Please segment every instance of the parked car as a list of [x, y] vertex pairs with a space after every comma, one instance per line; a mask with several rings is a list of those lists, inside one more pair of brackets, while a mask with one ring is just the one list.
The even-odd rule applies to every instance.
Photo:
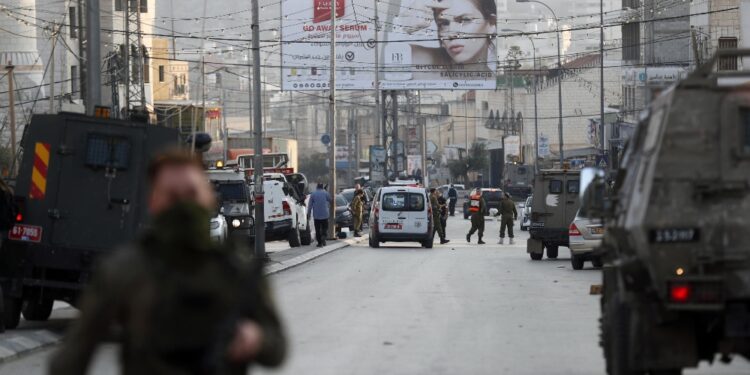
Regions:
[[579, 209], [574, 219], [569, 227], [569, 246], [571, 253], [571, 262], [573, 269], [578, 270], [582, 269], [585, 261], [591, 261], [594, 267], [601, 267], [603, 263], [599, 256], [594, 255], [594, 251], [601, 243], [605, 229], [601, 219], [597, 218], [587, 218], [583, 209]]
[[303, 198], [299, 197], [288, 183], [274, 179], [263, 180], [263, 186], [265, 197], [264, 211], [265, 229], [266, 240], [288, 240], [290, 247], [298, 247], [302, 245], [309, 245], [312, 241], [311, 229], [307, 213], [307, 207]]
[[[490, 210], [494, 208], [499, 212], [500, 206], [500, 202], [503, 196], [503, 192], [501, 189], [491, 188], [482, 188], [482, 197], [485, 201], [487, 208], [487, 214], [489, 214]], [[469, 195], [472, 193], [469, 191], [463, 204], [463, 213], [464, 219], [469, 219], [470, 215], [469, 208]]]
[[520, 226], [521, 231], [527, 231], [529, 227], [531, 220], [531, 212], [533, 200], [533, 195], [527, 197], [522, 209], [522, 216]]
[[370, 233], [369, 246], [375, 248], [386, 241], [405, 242], [417, 241], [425, 248], [433, 248], [433, 227], [431, 211], [426, 189], [415, 187], [403, 187], [397, 186], [380, 188], [375, 195], [372, 211], [369, 219]]
[[215, 216], [210, 219], [210, 235], [212, 240], [216, 242], [220, 243], [224, 242], [227, 238], [228, 232], [228, 225], [226, 219], [222, 213], [218, 212]]
[[354, 232], [354, 225], [353, 216], [350, 207], [349, 203], [346, 199], [343, 194], [337, 194], [336, 197], [336, 214], [335, 212], [336, 226], [335, 231], [337, 234], [341, 232], [342, 228], [348, 228], [350, 232]]

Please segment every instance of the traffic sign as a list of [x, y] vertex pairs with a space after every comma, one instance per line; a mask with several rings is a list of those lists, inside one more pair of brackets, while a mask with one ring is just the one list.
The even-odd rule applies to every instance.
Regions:
[[320, 141], [325, 145], [327, 146], [331, 143], [331, 139], [330, 135], [326, 134], [323, 134], [321, 137]]
[[596, 158], [596, 166], [600, 168], [605, 169], [608, 167], [608, 155], [598, 155]]

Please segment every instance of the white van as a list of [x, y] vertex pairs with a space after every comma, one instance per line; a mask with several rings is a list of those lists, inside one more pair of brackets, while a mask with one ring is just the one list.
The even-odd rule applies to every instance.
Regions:
[[370, 247], [377, 248], [379, 244], [387, 241], [402, 242], [420, 242], [424, 248], [433, 248], [433, 230], [432, 215], [427, 191], [423, 188], [395, 186], [379, 188], [375, 196], [369, 220], [371, 230], [369, 243]]

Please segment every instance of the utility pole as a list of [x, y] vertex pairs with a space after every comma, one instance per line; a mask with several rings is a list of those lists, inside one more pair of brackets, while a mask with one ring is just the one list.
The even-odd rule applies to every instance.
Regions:
[[57, 38], [59, 34], [60, 28], [56, 23], [53, 23], [52, 28], [52, 45], [50, 55], [50, 85], [49, 108], [49, 113], [54, 115], [55, 111], [55, 105], [54, 101], [55, 95], [55, 59], [56, 61], [55, 49], [57, 42]]
[[101, 104], [101, 79], [100, 28], [100, 15], [99, 0], [87, 0], [86, 11], [86, 72], [87, 76], [85, 81], [87, 86], [85, 91], [86, 97], [86, 113], [90, 116], [94, 115], [96, 107]]
[[422, 115], [421, 108], [421, 90], [417, 90], [417, 95], [418, 103], [417, 101], [418, 124], [422, 126], [419, 128], [421, 141], [420, 143], [421, 153], [421, 163], [422, 175], [423, 183], [424, 187], [429, 188], [429, 177], [427, 171], [427, 163], [426, 159], [427, 149], [427, 141], [426, 122], [426, 118]]
[[[375, 38], [374, 36], [375, 44], [374, 52], [375, 62], [375, 80], [374, 84], [375, 94], [375, 116], [377, 125], [376, 127], [377, 131], [381, 131], [385, 128], [381, 105], [380, 83], [379, 76], [379, 50], [380, 46], [378, 42], [379, 38], [379, 21], [378, 6], [379, 0], [374, 0], [374, 11], [375, 15], [374, 18]], [[385, 147], [387, 135], [383, 134], [381, 140], [383, 147]], [[386, 175], [387, 177], [387, 170]]]
[[11, 139], [11, 150], [12, 158], [10, 176], [16, 177], [16, 161], [17, 148], [16, 133], [15, 103], [14, 74], [14, 66], [10, 60], [6, 66], [8, 80], [9, 106], [9, 110], [8, 114], [9, 118], [10, 133]]
[[335, 233], [336, 187], [337, 178], [336, 171], [336, 102], [335, 98], [336, 90], [336, 79], [335, 75], [336, 69], [336, 57], [335, 53], [336, 33], [336, 0], [330, 0], [330, 17], [331, 21], [330, 40], [330, 72], [329, 95], [329, 124], [328, 124], [330, 139], [329, 162], [330, 172], [329, 193], [331, 197], [328, 233], [329, 239], [334, 239]]
[[77, 14], [78, 28], [77, 32], [78, 40], [78, 57], [79, 62], [78, 66], [79, 76], [79, 97], [84, 103], [86, 105], [85, 101], [86, 97], [86, 76], [85, 67], [86, 63], [84, 45], [84, 26], [83, 19], [84, 0], [77, 0]]
[[605, 95], [604, 84], [605, 86], [604, 77], [604, 25], [603, 0], [600, 0], [600, 129], [601, 127], [600, 136], [600, 143], [602, 160], [604, 160], [604, 156], [606, 151], [605, 141]]
[[253, 89], [249, 90], [250, 94], [251, 112], [253, 119], [254, 154], [253, 173], [255, 200], [255, 210], [254, 214], [255, 220], [255, 239], [254, 254], [257, 259], [266, 259], [265, 244], [264, 198], [263, 179], [263, 159], [262, 150], [263, 146], [262, 133], [262, 124], [260, 94], [261, 89], [260, 68], [260, 46], [259, 23], [259, 0], [252, 0], [251, 4], [252, 20], [252, 56], [251, 65], [253, 81]]

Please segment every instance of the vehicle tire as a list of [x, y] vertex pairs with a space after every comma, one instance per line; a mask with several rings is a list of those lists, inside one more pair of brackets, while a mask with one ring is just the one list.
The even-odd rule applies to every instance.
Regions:
[[308, 226], [308, 229], [300, 232], [300, 239], [301, 245], [306, 246], [310, 245], [312, 242], [312, 237], [311, 230]]
[[288, 234], [288, 242], [291, 248], [301, 247], [300, 233], [299, 229], [296, 226], [290, 230]]
[[[606, 370], [609, 375], [645, 375], [644, 371], [634, 371], [631, 366], [630, 361], [630, 355], [631, 311], [629, 306], [619, 297], [619, 293], [614, 291], [608, 296], [605, 289], [606, 301], [603, 300], [601, 324], [600, 329], [606, 364]], [[617, 288], [616, 284], [611, 287]]]
[[547, 257], [550, 259], [556, 259], [558, 256], [558, 246], [546, 246], [547, 252]]
[[2, 318], [5, 329], [13, 329], [17, 328], [20, 322], [20, 318], [22, 305], [22, 300], [17, 298], [3, 298]]
[[531, 259], [535, 261], [538, 261], [542, 259], [544, 254], [542, 253], [529, 253]]
[[591, 260], [593, 266], [597, 268], [602, 268], [603, 266], [603, 261], [600, 257], [596, 257]]
[[24, 318], [29, 321], [44, 321], [48, 320], [52, 312], [53, 304], [54, 300], [50, 299], [43, 299], [33, 298], [32, 300], [28, 300], [23, 303], [23, 307], [22, 312]]
[[583, 269], [584, 265], [584, 261], [581, 257], [573, 255], [571, 258], [571, 264], [573, 269], [575, 270], [579, 270]]
[[380, 243], [378, 239], [374, 233], [370, 233], [369, 238], [369, 246], [372, 248], [378, 248], [380, 247]]

